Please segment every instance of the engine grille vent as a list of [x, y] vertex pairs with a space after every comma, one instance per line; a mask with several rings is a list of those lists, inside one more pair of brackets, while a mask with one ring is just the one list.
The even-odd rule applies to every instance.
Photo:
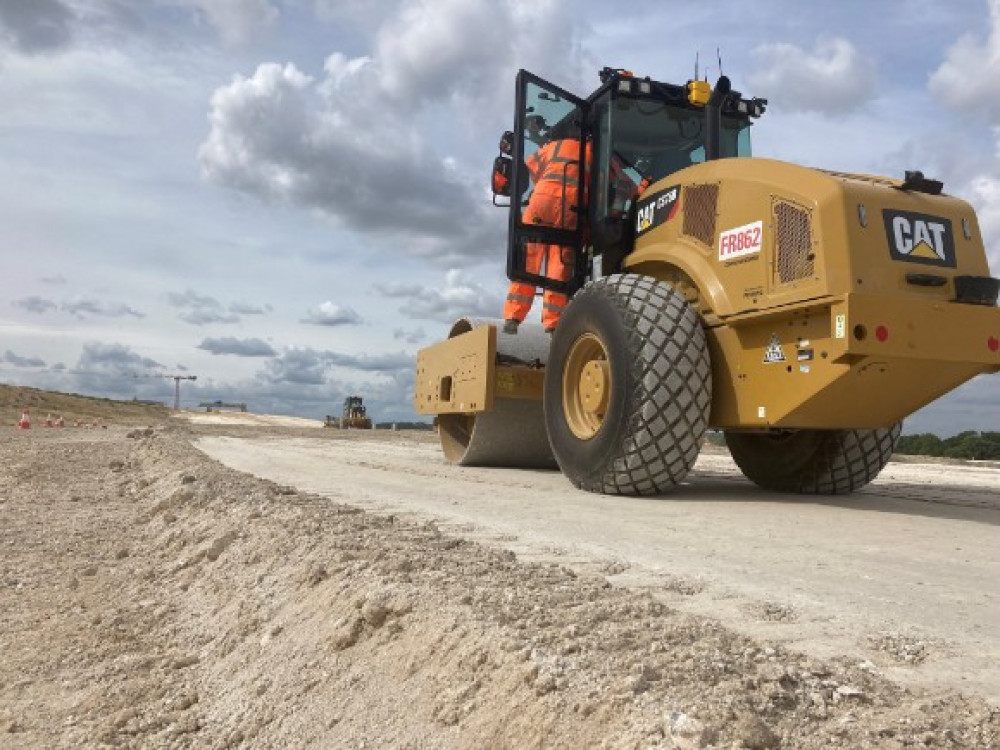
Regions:
[[814, 257], [812, 245], [811, 218], [807, 210], [790, 202], [776, 201], [773, 207], [776, 228], [775, 249], [775, 282], [781, 285], [810, 277], [814, 274]]
[[703, 184], [685, 187], [683, 203], [684, 212], [683, 233], [697, 239], [710, 247], [714, 245], [716, 232], [716, 220], [718, 196], [718, 184]]

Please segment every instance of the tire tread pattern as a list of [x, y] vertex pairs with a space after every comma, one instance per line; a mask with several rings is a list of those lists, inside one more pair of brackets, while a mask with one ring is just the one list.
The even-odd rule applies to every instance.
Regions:
[[891, 458], [902, 428], [901, 421], [889, 428], [844, 430], [831, 431], [830, 438], [822, 448], [813, 471], [800, 478], [798, 492], [805, 494], [816, 494], [831, 495], [848, 494], [860, 489], [875, 479]]
[[809, 458], [790, 468], [783, 460], [783, 454], [789, 446], [769, 442], [766, 436], [726, 434], [732, 456], [746, 477], [762, 488], [776, 491], [812, 495], [840, 495], [855, 492], [875, 479], [891, 458], [902, 429], [902, 422], [887, 428], [827, 430], [801, 430], [793, 439], [801, 440], [800, 445], [816, 442], [815, 449]]
[[627, 328], [627, 346], [636, 369], [634, 381], [637, 392], [628, 395], [633, 412], [629, 415], [629, 427], [617, 453], [604, 471], [578, 483], [582, 489], [608, 494], [649, 495], [669, 490], [685, 478], [696, 461], [707, 426], [711, 402], [711, 368], [707, 342], [700, 318], [691, 308], [682, 295], [670, 286], [651, 277], [632, 274], [616, 274], [591, 282], [581, 293], [606, 294], [618, 309]]

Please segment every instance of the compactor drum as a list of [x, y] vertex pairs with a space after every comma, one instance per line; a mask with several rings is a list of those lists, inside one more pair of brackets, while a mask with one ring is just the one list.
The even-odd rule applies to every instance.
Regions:
[[[677, 87], [605, 68], [601, 87], [585, 101], [522, 70], [517, 79], [515, 130], [504, 135], [494, 169], [494, 198], [509, 198], [508, 277], [572, 297], [552, 336], [526, 323], [514, 334], [502, 333], [502, 321], [458, 321], [448, 340], [420, 351], [414, 400], [418, 412], [437, 415], [446, 458], [464, 465], [543, 467], [556, 464], [575, 486], [611, 494], [657, 494], [679, 484], [693, 466], [707, 428], [722, 430], [733, 457], [745, 476], [763, 488], [792, 493], [833, 494], [852, 492], [874, 479], [890, 458], [904, 417], [978, 374], [1000, 372], [1000, 281], [991, 277], [975, 213], [967, 203], [943, 193], [941, 183], [909, 171], [902, 180], [819, 170], [750, 156], [749, 128], [765, 110], [766, 100], [744, 98], [722, 77], [712, 90], [704, 80]], [[586, 190], [574, 191], [554, 225], [523, 220], [534, 190], [526, 164], [546, 142], [577, 139], [567, 175], [584, 175]], [[530, 244], [561, 245], [568, 273], [552, 279], [531, 263]]]

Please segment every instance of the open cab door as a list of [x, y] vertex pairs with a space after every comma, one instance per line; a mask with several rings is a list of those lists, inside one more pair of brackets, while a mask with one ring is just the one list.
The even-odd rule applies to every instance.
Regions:
[[[585, 149], [578, 146], [584, 138], [585, 104], [583, 100], [522, 69], [516, 79], [516, 107], [512, 156], [510, 209], [508, 238], [507, 277], [513, 281], [521, 281], [541, 288], [569, 294], [579, 287], [587, 272], [584, 266], [582, 249], [585, 220]], [[525, 220], [525, 214], [537, 188], [526, 162], [533, 163], [539, 151], [547, 146], [552, 152], [555, 142], [575, 138], [577, 143], [570, 160], [563, 159], [558, 166], [563, 172], [561, 209], [556, 220], [550, 224], [534, 219]], [[563, 274], [550, 273], [544, 260], [546, 253], [530, 252], [529, 244], [556, 245], [562, 248]], [[579, 188], [565, 189], [574, 174]]]

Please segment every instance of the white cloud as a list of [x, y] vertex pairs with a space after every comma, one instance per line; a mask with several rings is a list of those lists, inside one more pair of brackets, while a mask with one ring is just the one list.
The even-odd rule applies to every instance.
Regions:
[[[249, 77], [239, 76], [213, 94], [209, 116], [211, 129], [198, 154], [206, 180], [261, 198], [317, 210], [352, 232], [386, 238], [402, 251], [444, 264], [495, 253], [503, 238], [503, 218], [482, 199], [485, 166], [456, 157], [454, 142], [474, 122], [480, 144], [484, 122], [501, 129], [510, 119], [514, 73], [519, 66], [533, 67], [569, 86], [577, 82], [571, 53], [577, 51], [576, 28], [571, 12], [558, 0], [409, 0], [378, 27], [371, 54], [350, 56], [335, 50], [325, 61], [322, 77], [315, 79], [293, 64], [264, 63]], [[476, 153], [484, 164], [490, 155]], [[421, 127], [433, 120], [433, 129]]]
[[410, 330], [398, 328], [393, 331], [393, 338], [397, 340], [401, 340], [407, 343], [414, 344], [422, 342], [428, 337], [422, 326], [417, 328]]
[[955, 109], [967, 114], [985, 116], [990, 123], [995, 123], [1000, 117], [1000, 0], [989, 0], [990, 27], [986, 38], [971, 32], [962, 36], [950, 47], [942, 64], [929, 78], [928, 85], [930, 91], [934, 96]]
[[199, 152], [203, 175], [208, 180], [266, 200], [277, 200], [317, 210], [355, 232], [395, 238], [402, 249], [421, 256], [448, 257], [477, 254], [496, 242], [500, 231], [498, 219], [479, 201], [476, 186], [463, 182], [435, 155], [401, 114], [379, 106], [378, 90], [358, 91], [359, 82], [368, 77], [367, 66], [353, 61], [330, 58], [325, 79], [320, 86], [293, 65], [262, 64], [251, 78], [237, 77], [231, 84], [216, 91], [212, 98], [211, 131]]
[[34, 314], [43, 314], [49, 311], [57, 309], [58, 305], [54, 301], [35, 295], [30, 296], [13, 301], [12, 304]]
[[443, 286], [439, 288], [395, 282], [375, 285], [375, 290], [385, 297], [404, 300], [399, 312], [411, 318], [434, 320], [449, 324], [461, 317], [478, 317], [499, 318], [502, 314], [503, 298], [498, 291], [490, 290], [461, 269], [451, 269], [445, 275]]
[[68, 313], [80, 319], [85, 319], [89, 317], [98, 317], [119, 318], [123, 317], [146, 318], [145, 314], [126, 304], [114, 303], [101, 299], [90, 297], [76, 297], [60, 303], [35, 295], [13, 300], [13, 305], [35, 314], [41, 314], [58, 309]]
[[267, 0], [168, 0], [171, 4], [192, 9], [199, 17], [203, 17], [216, 29], [227, 44], [236, 45], [243, 44], [251, 40], [263, 30], [275, 24], [279, 16], [279, 10]]
[[968, 198], [975, 207], [993, 275], [1000, 275], [1000, 177], [993, 175], [982, 174], [973, 178], [968, 185]]
[[354, 325], [361, 323], [361, 319], [357, 312], [350, 308], [329, 301], [325, 301], [308, 310], [307, 315], [301, 322], [317, 325], [327, 326]]
[[109, 317], [114, 318], [125, 317], [144, 318], [145, 314], [127, 305], [110, 303], [103, 300], [92, 298], [78, 298], [61, 303], [60, 309], [82, 319], [89, 317]]
[[234, 302], [229, 305], [229, 312], [242, 315], [262, 315], [271, 312], [274, 308], [269, 304], [260, 305], [244, 302]]
[[850, 41], [842, 38], [825, 38], [818, 41], [812, 51], [787, 43], [763, 44], [752, 52], [757, 68], [747, 77], [756, 93], [772, 100], [776, 107], [792, 110], [812, 111], [833, 116], [844, 114], [861, 108], [871, 100], [875, 91], [876, 76], [874, 63], [858, 51]]
[[[393, 98], [409, 101], [430, 95], [453, 96], [461, 91], [475, 98], [482, 98], [496, 71], [494, 64], [498, 56], [502, 59], [509, 55], [516, 34], [514, 11], [518, 4], [463, 0], [420, 0], [409, 4], [379, 31], [376, 43], [380, 89]], [[540, 2], [539, 16], [544, 16], [550, 3]]]
[[308, 347], [292, 347], [285, 350], [278, 356], [268, 361], [257, 376], [260, 381], [272, 383], [291, 383], [307, 385], [321, 385], [330, 382], [331, 368], [342, 368], [394, 378], [400, 374], [412, 371], [414, 366], [414, 357], [404, 352], [374, 355], [341, 353], [327, 350], [318, 350]]
[[162, 364], [150, 358], [140, 355], [127, 346], [115, 343], [111, 344], [96, 341], [84, 343], [75, 371], [82, 376], [91, 376], [95, 375], [125, 378], [133, 377], [142, 370], [163, 369]]
[[167, 293], [167, 300], [170, 305], [182, 309], [178, 314], [178, 318], [192, 325], [200, 326], [214, 323], [233, 324], [240, 322], [240, 317], [233, 310], [233, 305], [228, 312], [222, 303], [216, 298], [198, 293], [193, 290], [189, 289], [182, 293]]

